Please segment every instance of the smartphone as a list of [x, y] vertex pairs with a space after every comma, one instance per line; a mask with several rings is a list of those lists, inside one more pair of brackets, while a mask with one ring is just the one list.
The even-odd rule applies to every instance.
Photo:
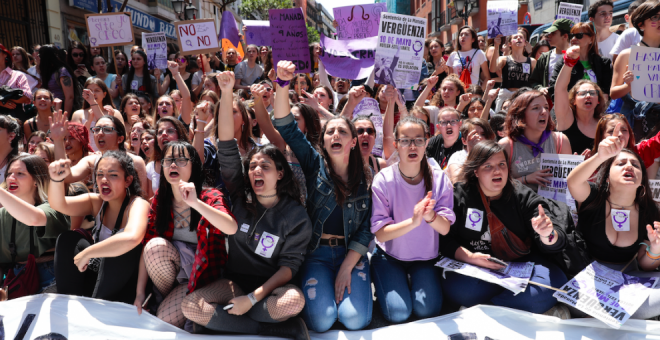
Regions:
[[223, 310], [225, 310], [225, 311], [233, 308], [234, 304], [230, 304], [228, 305], [224, 307], [223, 306]]
[[84, 64], [78, 64], [78, 68], [84, 68], [87, 66]]
[[505, 262], [499, 259], [492, 257], [491, 257], [487, 259], [489, 261], [506, 267], [508, 265]]

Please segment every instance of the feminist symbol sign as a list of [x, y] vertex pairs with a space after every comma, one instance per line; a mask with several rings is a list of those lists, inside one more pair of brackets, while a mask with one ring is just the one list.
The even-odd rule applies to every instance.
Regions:
[[264, 236], [261, 241], [261, 245], [263, 246], [263, 250], [264, 252], [268, 250], [268, 248], [269, 248], [273, 247], [274, 243], [274, 240], [272, 236]]
[[412, 47], [414, 52], [415, 52], [415, 56], [418, 56], [419, 52], [422, 50], [423, 46], [421, 42], [420, 41], [416, 41], [413, 45]]
[[279, 237], [271, 234], [267, 232], [263, 232], [259, 241], [259, 245], [255, 248], [255, 253], [259, 255], [267, 258], [271, 258], [276, 245], [279, 239]]
[[477, 209], [471, 208], [469, 208], [467, 212], [467, 219], [465, 225], [466, 228], [479, 232], [481, 232], [483, 220], [483, 212]]
[[630, 231], [629, 210], [620, 210], [612, 209], [611, 213], [612, 219], [612, 224], [615, 230], [620, 231]]
[[[472, 214], [469, 215], [469, 219], [472, 223], [472, 226], [475, 227], [477, 223], [481, 221], [481, 216], [479, 212], [473, 211]], [[473, 216], [474, 216], [476, 220], [473, 220]]]

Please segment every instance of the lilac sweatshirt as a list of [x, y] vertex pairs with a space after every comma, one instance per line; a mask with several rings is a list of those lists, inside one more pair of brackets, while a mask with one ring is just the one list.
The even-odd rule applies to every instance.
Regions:
[[[426, 196], [424, 181], [416, 185], [407, 184], [400, 174], [398, 163], [381, 170], [374, 178], [372, 186], [372, 207], [371, 230], [374, 234], [386, 225], [398, 223], [412, 217], [415, 205]], [[389, 255], [401, 261], [419, 261], [430, 260], [438, 257], [439, 247], [439, 233], [423, 220], [420, 225], [401, 237], [385, 242], [379, 242], [376, 236], [376, 244]], [[432, 198], [436, 200], [435, 210], [439, 217], [445, 217], [453, 224], [455, 220], [455, 215], [453, 211], [453, 186], [444, 172], [434, 168], [433, 175], [433, 181]]]

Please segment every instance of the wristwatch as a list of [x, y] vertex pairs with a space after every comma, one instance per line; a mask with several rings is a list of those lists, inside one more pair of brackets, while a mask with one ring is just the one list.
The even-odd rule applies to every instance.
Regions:
[[250, 301], [253, 307], [258, 301], [254, 295], [254, 293], [252, 292], [248, 294], [247, 295], [247, 296]]

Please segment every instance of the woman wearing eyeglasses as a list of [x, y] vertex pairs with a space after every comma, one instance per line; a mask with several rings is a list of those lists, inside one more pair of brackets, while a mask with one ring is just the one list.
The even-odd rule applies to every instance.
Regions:
[[[115, 150], [126, 153], [125, 142], [127, 136], [125, 127], [122, 121], [115, 116], [105, 115], [100, 118], [96, 123], [94, 127], [90, 129], [98, 149], [102, 153]], [[55, 160], [66, 159], [65, 138], [67, 131], [68, 120], [63, 116], [61, 112], [56, 112], [53, 116], [52, 123], [50, 129], [55, 149]], [[91, 154], [80, 160], [75, 166], [71, 166], [70, 174], [65, 180], [67, 184], [84, 180], [91, 175], [100, 158], [99, 154]], [[133, 162], [141, 186], [145, 188], [148, 186], [145, 163], [139, 156], [128, 153]], [[93, 182], [96, 179], [92, 177]]]
[[195, 291], [203, 293], [205, 286], [221, 278], [221, 272], [227, 259], [225, 237], [237, 232], [237, 224], [229, 209], [229, 202], [218, 189], [205, 187], [201, 160], [194, 147], [188, 143], [175, 141], [167, 144], [162, 161], [161, 185], [151, 204], [145, 237], [142, 241], [144, 249], [140, 259], [139, 276], [134, 304], [140, 314], [147, 295], [145, 290], [149, 277], [153, 282], [155, 287], [164, 297], [158, 308], [157, 315], [160, 319], [178, 327], [183, 327], [186, 320], [182, 311], [182, 302], [186, 295]]
[[[568, 62], [558, 61], [559, 68], [555, 67], [555, 72], [561, 70], [557, 79], [557, 83], [550, 85], [555, 87], [555, 104], [554, 108], [556, 116], [557, 130], [562, 132], [570, 139], [571, 149], [575, 152], [588, 156], [590, 151], [593, 147], [598, 121], [607, 108], [608, 99], [598, 83], [588, 79], [577, 80], [573, 86], [569, 88], [569, 82], [574, 77], [571, 73], [574, 65], [581, 68], [584, 49], [580, 46], [571, 46], [563, 57]], [[596, 39], [586, 35], [584, 39]], [[584, 77], [589, 77], [588, 73], [584, 73]], [[598, 55], [592, 58], [602, 58]], [[575, 36], [572, 41], [576, 41]]]
[[[105, 115], [112, 115], [124, 123], [121, 113], [115, 109], [111, 96], [108, 89], [103, 80], [99, 78], [91, 78], [86, 81], [82, 95], [84, 100], [82, 109], [75, 111], [71, 117], [71, 121], [80, 123], [90, 129], [94, 127], [99, 119]], [[95, 152], [100, 150], [93, 139], [90, 145]]]
[[440, 133], [430, 138], [426, 151], [426, 155], [434, 159], [440, 166], [444, 170], [447, 166], [448, 161], [452, 155], [456, 152], [463, 150], [463, 144], [459, 137], [460, 133], [461, 121], [459, 112], [455, 109], [450, 107], [443, 107], [438, 114], [438, 122], [436, 125], [437, 130]]
[[375, 176], [373, 184], [371, 231], [375, 236], [376, 246], [371, 259], [371, 270], [378, 299], [384, 316], [389, 322], [398, 323], [406, 321], [413, 312], [420, 319], [440, 315], [443, 299], [440, 272], [434, 267], [437, 261], [440, 239], [440, 235], [446, 235], [455, 219], [453, 211], [453, 186], [444, 172], [429, 165], [425, 151], [427, 143], [428, 126], [420, 119], [409, 116], [400, 120], [395, 127], [395, 143], [400, 159], [398, 163], [384, 169]]

